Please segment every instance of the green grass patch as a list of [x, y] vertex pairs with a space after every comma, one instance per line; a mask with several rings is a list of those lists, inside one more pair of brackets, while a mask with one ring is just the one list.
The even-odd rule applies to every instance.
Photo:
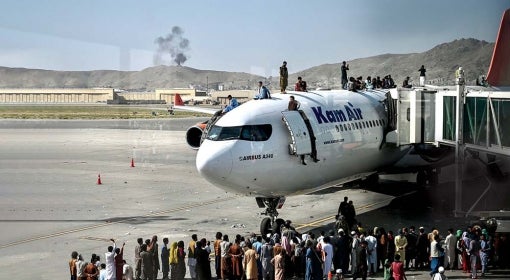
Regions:
[[170, 115], [165, 109], [155, 109], [139, 107], [119, 106], [116, 105], [112, 106], [107, 105], [99, 106], [82, 106], [70, 105], [66, 106], [58, 105], [39, 106], [33, 105], [21, 105], [9, 106], [5, 105], [0, 107], [0, 118], [7, 119], [144, 119], [167, 118], [198, 117], [205, 117], [210, 115], [201, 113], [184, 111], [174, 111], [174, 115]]

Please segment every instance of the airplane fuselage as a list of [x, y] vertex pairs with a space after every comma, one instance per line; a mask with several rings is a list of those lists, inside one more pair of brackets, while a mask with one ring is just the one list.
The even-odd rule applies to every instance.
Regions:
[[[358, 175], [376, 171], [399, 160], [406, 153], [406, 148], [392, 148], [382, 145], [386, 116], [383, 100], [383, 93], [369, 92], [356, 93], [342, 90], [340, 91], [293, 92], [286, 94], [273, 94], [272, 99], [254, 100], [247, 102], [226, 114], [214, 124], [199, 149], [196, 162], [200, 174], [210, 182], [230, 192], [259, 197], [278, 197], [304, 193], [332, 183], [345, 181]], [[290, 95], [294, 95], [300, 105], [301, 117], [309, 120], [308, 129], [292, 131], [286, 124], [283, 113], [287, 110]], [[293, 137], [310, 137], [313, 152], [304, 156], [306, 165], [301, 162], [300, 155], [292, 154]]]

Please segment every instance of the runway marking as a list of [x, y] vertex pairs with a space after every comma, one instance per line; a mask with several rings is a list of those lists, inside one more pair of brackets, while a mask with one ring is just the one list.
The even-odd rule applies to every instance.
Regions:
[[[26, 239], [5, 244], [1, 245], [0, 249], [4, 249], [10, 247], [20, 245], [26, 243], [70, 234], [88, 230], [95, 229], [112, 225], [140, 219], [140, 217], [133, 217], [131, 218], [127, 218], [114, 221], [107, 221], [103, 223], [72, 229], [40, 236]], [[227, 196], [229, 197], [220, 198], [203, 202], [198, 202], [170, 209], [150, 213], [141, 217], [146, 218], [185, 210], [196, 207], [204, 206], [212, 204], [226, 201], [231, 199], [236, 196]]]
[[[327, 221], [331, 220], [335, 220], [335, 215], [333, 216], [329, 216], [317, 219], [317, 220], [304, 224], [300, 225], [296, 227], [296, 230], [312, 227], [317, 226]], [[383, 204], [385, 205], [397, 197], [391, 197], [381, 201], [368, 204], [356, 208], [357, 211], [364, 209], [369, 209], [374, 207], [375, 206]]]

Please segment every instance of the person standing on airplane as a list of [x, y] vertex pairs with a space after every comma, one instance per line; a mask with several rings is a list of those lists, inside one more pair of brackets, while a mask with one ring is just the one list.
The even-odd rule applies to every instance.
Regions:
[[288, 75], [287, 62], [283, 60], [283, 64], [280, 68], [280, 84], [281, 92], [284, 93], [286, 92], [286, 88], [288, 85]]
[[347, 72], [349, 69], [349, 64], [346, 64], [346, 61], [344, 61], [342, 62], [341, 71], [341, 77], [342, 89], [347, 89], [348, 78], [347, 77]]
[[254, 99], [271, 99], [270, 92], [264, 85], [263, 87], [263, 83], [264, 82], [260, 81], [258, 83], [258, 92], [259, 92], [255, 97]]
[[425, 86], [426, 78], [425, 72], [426, 74], [426, 70], [423, 64], [419, 70], [418, 70], [420, 73], [420, 86]]

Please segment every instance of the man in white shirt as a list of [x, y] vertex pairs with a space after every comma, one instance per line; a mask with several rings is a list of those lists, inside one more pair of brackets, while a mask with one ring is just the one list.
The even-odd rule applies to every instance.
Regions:
[[106, 264], [102, 263], [100, 265], [100, 269], [99, 280], [106, 280]]
[[333, 247], [330, 243], [331, 239], [330, 240], [330, 236], [325, 236], [322, 241], [323, 263], [324, 261], [323, 277], [327, 278], [328, 274], [331, 270], [332, 263], [333, 257]]
[[448, 234], [445, 240], [445, 256], [444, 265], [445, 267], [450, 269], [451, 270], [453, 269], [455, 265], [455, 261], [456, 249], [457, 239], [455, 235], [453, 234], [454, 232], [452, 228], [448, 229]]
[[448, 280], [448, 279], [444, 273], [444, 267], [441, 266], [438, 268], [438, 272], [433, 275], [432, 280]]
[[79, 256], [78, 254], [78, 261], [77, 259], [76, 263], [77, 279], [81, 279], [83, 276], [83, 272], [87, 264], [88, 263], [84, 261], [82, 255], [81, 257], [81, 253]]
[[368, 244], [367, 245], [367, 251], [368, 255], [367, 258], [369, 271], [369, 275], [372, 275], [376, 273], [378, 268], [377, 265], [377, 240], [373, 235], [371, 231], [370, 232], [369, 230], [368, 235], [365, 239], [365, 240]]
[[106, 279], [109, 280], [117, 280], [116, 276], [116, 272], [115, 261], [114, 259], [116, 246], [114, 239], [109, 239], [113, 242], [113, 246], [109, 246], [108, 248], [108, 252], [105, 253], [106, 271]]

